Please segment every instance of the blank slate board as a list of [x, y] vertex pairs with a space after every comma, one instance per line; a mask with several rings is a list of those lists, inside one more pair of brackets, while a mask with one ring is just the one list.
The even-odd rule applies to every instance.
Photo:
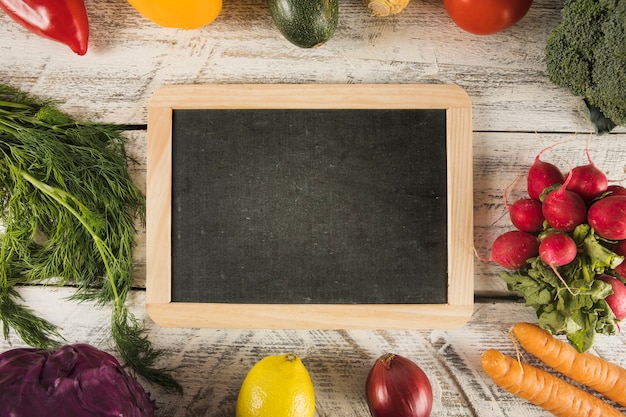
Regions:
[[228, 328], [442, 328], [460, 326], [472, 315], [473, 302], [471, 102], [459, 87], [445, 85], [190, 85], [162, 87], [151, 99], [148, 111], [147, 238], [147, 310], [154, 321], [163, 326]]

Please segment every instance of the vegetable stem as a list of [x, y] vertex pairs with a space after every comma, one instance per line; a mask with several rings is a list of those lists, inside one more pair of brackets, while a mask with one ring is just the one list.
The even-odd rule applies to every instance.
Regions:
[[20, 283], [42, 283], [54, 277], [62, 284], [70, 281], [79, 288], [71, 299], [95, 301], [102, 305], [112, 303], [111, 335], [118, 351], [128, 365], [139, 375], [166, 388], [181, 391], [181, 387], [169, 374], [169, 370], [155, 367], [156, 360], [164, 353], [154, 347], [146, 335], [144, 325], [128, 311], [126, 300], [133, 283], [132, 250], [136, 233], [135, 222], [138, 217], [145, 222], [145, 197], [130, 177], [121, 126], [78, 121], [57, 109], [53, 103], [32, 97], [12, 87], [0, 84], [0, 221], [3, 226], [0, 237], [0, 320], [3, 324], [3, 334], [7, 340], [10, 327], [30, 346], [50, 348], [57, 344], [54, 339], [61, 336], [54, 325], [39, 317], [19, 302], [20, 297], [14, 286]]
[[[115, 257], [111, 249], [96, 232], [87, 220], [86, 214], [90, 213], [89, 209], [74, 196], [60, 189], [44, 183], [25, 171], [21, 170], [20, 175], [36, 188], [62, 206], [76, 218], [88, 232], [97, 248], [105, 268], [107, 277], [113, 294], [113, 306], [114, 310], [112, 315], [113, 337], [123, 357], [134, 369], [138, 369], [149, 379], [155, 381], [167, 388], [182, 392], [180, 385], [165, 372], [153, 367], [155, 361], [163, 353], [159, 350], [155, 350], [149, 340], [141, 334], [146, 330], [138, 322], [128, 311], [125, 305], [125, 295], [123, 300], [118, 291], [114, 275], [111, 268], [111, 262], [115, 263]], [[139, 346], [144, 355], [134, 353]]]
[[108, 260], [114, 257], [111, 250], [97, 234], [91, 226], [86, 220], [68, 201], [72, 201], [79, 208], [80, 212], [85, 213], [89, 211], [84, 205], [73, 196], [60, 189], [51, 186], [40, 181], [25, 171], [20, 171], [20, 174], [30, 183], [45, 194], [59, 203], [75, 217], [85, 228], [92, 238], [99, 252], [106, 270], [107, 276], [112, 290], [115, 303], [115, 307], [119, 312], [120, 297], [115, 284], [115, 280]]

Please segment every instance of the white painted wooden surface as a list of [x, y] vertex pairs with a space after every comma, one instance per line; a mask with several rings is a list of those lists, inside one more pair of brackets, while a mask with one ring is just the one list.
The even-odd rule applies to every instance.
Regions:
[[[225, 0], [223, 12], [212, 25], [193, 31], [160, 28], [139, 16], [125, 0], [85, 0], [91, 23], [90, 50], [81, 58], [64, 46], [30, 34], [4, 15], [0, 15], [0, 81], [63, 102], [62, 108], [76, 115], [141, 126], [146, 123], [146, 105], [151, 95], [160, 85], [190, 83], [451, 83], [463, 87], [473, 99], [475, 243], [477, 252], [486, 258], [493, 238], [510, 227], [502, 197], [503, 189], [511, 183], [510, 197], [523, 194], [523, 175], [538, 152], [548, 144], [567, 141], [544, 157], [564, 167], [585, 162], [584, 148], [588, 138], [593, 161], [615, 181], [626, 177], [626, 130], [622, 128], [607, 136], [589, 136], [589, 127], [578, 108], [580, 100], [550, 83], [545, 73], [543, 51], [546, 37], [558, 22], [562, 0], [536, 0], [525, 19], [510, 30], [484, 38], [463, 32], [449, 20], [439, 0], [413, 0], [402, 14], [386, 18], [373, 18], [358, 0], [341, 0], [339, 25], [334, 38], [320, 48], [305, 51], [288, 43], [274, 27], [263, 0]], [[158, 404], [160, 417], [233, 416], [237, 390], [248, 368], [263, 356], [292, 350], [301, 355], [310, 371], [317, 393], [317, 416], [369, 416], [363, 392], [364, 379], [376, 356], [389, 351], [410, 357], [423, 367], [434, 385], [435, 401], [432, 416], [549, 416], [543, 411], [496, 388], [479, 368], [480, 353], [492, 346], [513, 354], [514, 349], [506, 331], [519, 320], [534, 321], [533, 313], [521, 303], [511, 302], [494, 264], [475, 261], [475, 294], [479, 297], [472, 320], [459, 330], [402, 331], [265, 331], [158, 328], [146, 317], [144, 308], [145, 262], [145, 233], [138, 231], [136, 289], [129, 300], [136, 315], [145, 319], [154, 344], [169, 351], [163, 366], [181, 366], [175, 375], [186, 390], [182, 397], [146, 384]], [[87, 342], [109, 350], [109, 311], [64, 300], [71, 288], [21, 288], [25, 303], [59, 326], [68, 342]], [[626, 367], [626, 336], [600, 337], [594, 348], [596, 353]], [[132, 168], [138, 184], [145, 186], [145, 130], [129, 131], [129, 150], [139, 163]], [[24, 345], [12, 333], [8, 341], [0, 340], [0, 349]]]
[[[247, 372], [263, 356], [291, 351], [301, 356], [311, 376], [317, 397], [316, 417], [345, 416], [369, 417], [364, 394], [365, 379], [376, 358], [387, 351], [409, 357], [422, 367], [432, 384], [434, 397], [432, 416], [468, 417], [473, 416], [496, 417], [547, 417], [552, 415], [497, 388], [481, 370], [479, 357], [485, 349], [494, 347], [513, 357], [517, 353], [508, 333], [511, 326], [519, 321], [533, 321], [534, 314], [521, 304], [501, 300], [497, 302], [484, 301], [477, 304], [473, 318], [466, 326], [455, 330], [387, 331], [303, 331], [291, 330], [271, 331], [158, 328], [147, 321], [151, 339], [168, 353], [162, 364], [180, 368], [173, 374], [185, 388], [184, 395], [170, 394], [144, 383], [159, 407], [157, 417], [212, 417], [233, 416], [238, 389]], [[24, 288], [20, 291], [26, 302], [55, 323], [63, 323], [62, 332], [68, 343], [87, 342], [109, 351], [108, 327], [110, 311], [87, 304], [78, 304], [64, 300], [73, 290], [52, 288], [42, 291], [38, 288]], [[593, 352], [626, 367], [626, 336], [599, 337]], [[144, 292], [137, 292], [132, 295], [132, 311], [140, 318], [148, 319], [143, 308]], [[541, 366], [531, 355], [522, 353], [524, 361]], [[24, 346], [12, 335], [13, 347]], [[9, 348], [4, 342], [0, 347]]]

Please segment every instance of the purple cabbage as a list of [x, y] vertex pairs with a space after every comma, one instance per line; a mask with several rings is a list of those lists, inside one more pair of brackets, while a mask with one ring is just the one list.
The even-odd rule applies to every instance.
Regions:
[[85, 344], [64, 345], [55, 351], [32, 348], [22, 348], [12, 349], [0, 354], [0, 415], [16, 417], [121, 417], [153, 417], [155, 408], [154, 403], [137, 380], [125, 371], [115, 357], [92, 346]]

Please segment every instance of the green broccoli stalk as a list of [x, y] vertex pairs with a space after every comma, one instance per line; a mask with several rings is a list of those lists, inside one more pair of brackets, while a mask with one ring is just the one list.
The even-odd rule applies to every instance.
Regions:
[[569, 89], [575, 95], [582, 96], [587, 107], [590, 119], [598, 133], [605, 133], [613, 129], [616, 125], [626, 126], [626, 0], [566, 0], [561, 13], [561, 21], [548, 38], [546, 48], [546, 61], [548, 76], [555, 85]]

